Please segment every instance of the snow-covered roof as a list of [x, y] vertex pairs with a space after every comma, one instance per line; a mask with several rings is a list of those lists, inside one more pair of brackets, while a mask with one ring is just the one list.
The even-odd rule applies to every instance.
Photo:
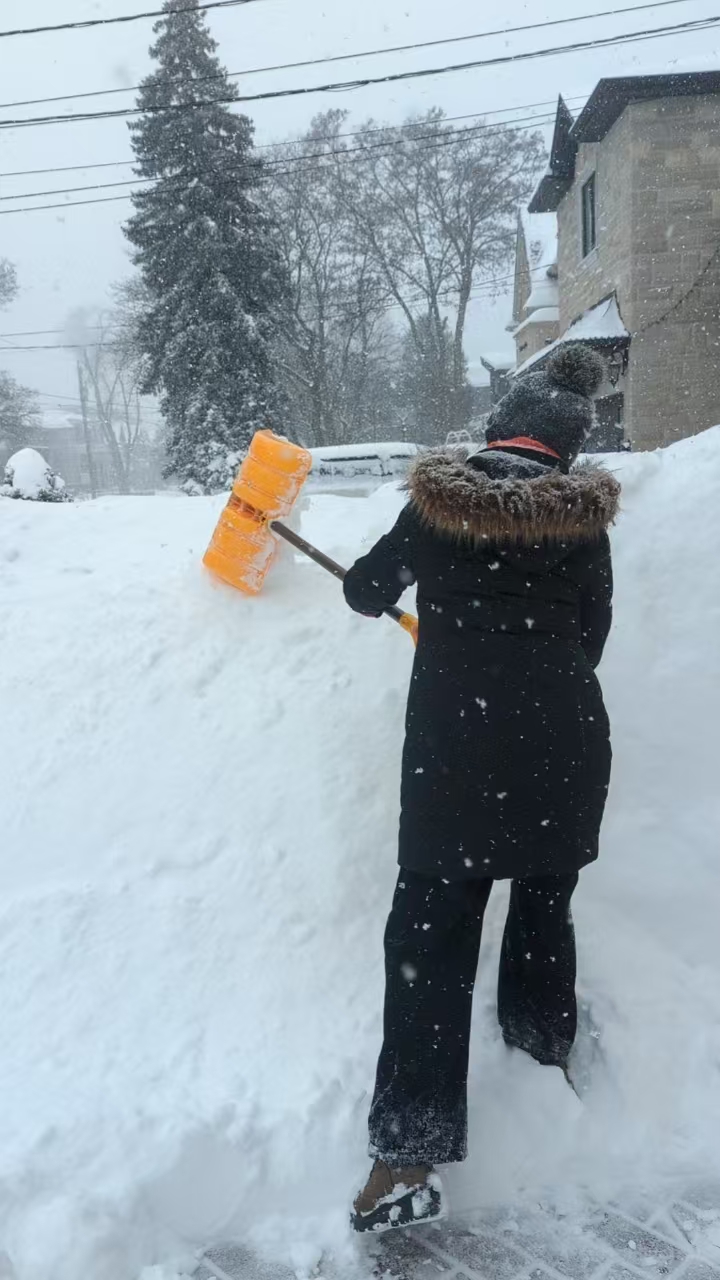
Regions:
[[540, 307], [530, 313], [513, 331], [514, 336], [518, 334], [533, 324], [558, 322], [559, 318], [559, 306], [547, 306], [545, 307]]
[[612, 295], [585, 312], [568, 327], [564, 334], [519, 365], [513, 373], [516, 377], [527, 371], [537, 363], [543, 361], [549, 353], [563, 344], [579, 341], [594, 342], [610, 342], [629, 339], [630, 335], [622, 320], [615, 295]]
[[495, 371], [506, 372], [514, 367], [516, 356], [507, 350], [506, 352], [492, 352], [481, 355], [480, 359], [485, 368], [491, 371]]
[[[557, 218], [555, 213], [530, 213], [523, 208], [520, 215], [530, 269], [531, 291], [525, 306], [526, 312], [558, 305], [559, 299], [557, 277], [556, 273], [558, 250]], [[552, 269], [553, 273], [550, 277], [547, 272]]]

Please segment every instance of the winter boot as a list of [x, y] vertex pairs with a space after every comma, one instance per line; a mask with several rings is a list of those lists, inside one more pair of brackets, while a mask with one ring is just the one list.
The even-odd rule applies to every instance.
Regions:
[[443, 1216], [442, 1184], [430, 1165], [422, 1165], [392, 1168], [378, 1158], [374, 1164], [366, 1186], [355, 1200], [351, 1222], [354, 1229], [359, 1232], [371, 1231], [376, 1233], [420, 1223]]

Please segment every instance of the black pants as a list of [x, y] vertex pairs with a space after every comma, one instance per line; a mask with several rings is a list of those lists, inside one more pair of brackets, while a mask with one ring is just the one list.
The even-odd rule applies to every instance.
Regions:
[[[370, 1151], [395, 1166], [420, 1163], [435, 1164], [463, 1160], [467, 1153], [467, 1080], [472, 1000], [484, 914], [494, 881], [486, 879], [446, 882], [401, 869], [385, 936], [386, 984], [384, 1035], [370, 1117]], [[565, 1066], [577, 1031], [575, 938], [569, 904], [579, 878], [575, 874], [514, 881], [502, 948], [499, 979], [498, 1016], [506, 1043], [525, 1050], [542, 1064]]]

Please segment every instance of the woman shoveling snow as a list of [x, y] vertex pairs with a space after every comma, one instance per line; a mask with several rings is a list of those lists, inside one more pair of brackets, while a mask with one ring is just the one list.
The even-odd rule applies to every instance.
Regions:
[[472, 998], [485, 908], [495, 879], [513, 881], [500, 965], [497, 1013], [506, 1043], [566, 1072], [577, 1026], [575, 942], [570, 907], [580, 869], [595, 859], [610, 776], [611, 734], [596, 673], [611, 624], [612, 570], [607, 530], [618, 514], [619, 484], [607, 471], [589, 465], [571, 469], [593, 424], [593, 397], [603, 377], [603, 362], [591, 349], [575, 344], [552, 355], [544, 371], [530, 374], [512, 388], [489, 417], [487, 448], [467, 458], [444, 452], [421, 456], [409, 479], [410, 500], [394, 527], [347, 575], [344, 592], [352, 609], [377, 617], [414, 581], [418, 586], [419, 640], [408, 703], [403, 767], [398, 880], [385, 936], [386, 986], [383, 1041], [369, 1123], [373, 1169], [355, 1204], [353, 1224], [358, 1231], [387, 1229], [440, 1216], [443, 1192], [434, 1166], [465, 1159], [467, 1139], [467, 1077]]

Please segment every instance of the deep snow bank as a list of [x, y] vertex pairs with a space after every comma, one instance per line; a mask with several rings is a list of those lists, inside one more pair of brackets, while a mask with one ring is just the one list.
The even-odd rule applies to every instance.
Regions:
[[[0, 999], [4, 1048], [1, 1056], [0, 1239], [20, 1280], [131, 1280], [143, 1267], [231, 1233], [307, 1268], [323, 1247], [340, 1251], [349, 1274], [355, 1248], [346, 1236], [346, 1198], [364, 1167], [364, 1122], [380, 1028], [382, 929], [393, 881], [400, 743], [412, 646], [392, 623], [359, 620], [343, 608], [336, 583], [309, 564], [278, 565], [261, 600], [248, 601], [205, 577], [199, 563], [221, 502], [168, 496], [46, 508], [0, 501], [0, 834]], [[517, 1199], [546, 1185], [598, 1191], [710, 1170], [720, 1151], [720, 964], [715, 925], [720, 884], [717, 726], [720, 721], [719, 560], [720, 428], [660, 454], [612, 459], [625, 480], [625, 514], [616, 533], [617, 624], [602, 674], [615, 727], [615, 776], [603, 861], [585, 875], [577, 907], [583, 986], [604, 1029], [606, 1055], [584, 1109], [555, 1076], [505, 1053], [492, 1020], [492, 992], [504, 894], [496, 894], [483, 947], [472, 1075], [472, 1160], [448, 1179], [456, 1206]], [[314, 497], [303, 517], [303, 532], [345, 561], [391, 522], [402, 497], [385, 488], [368, 499]]]

